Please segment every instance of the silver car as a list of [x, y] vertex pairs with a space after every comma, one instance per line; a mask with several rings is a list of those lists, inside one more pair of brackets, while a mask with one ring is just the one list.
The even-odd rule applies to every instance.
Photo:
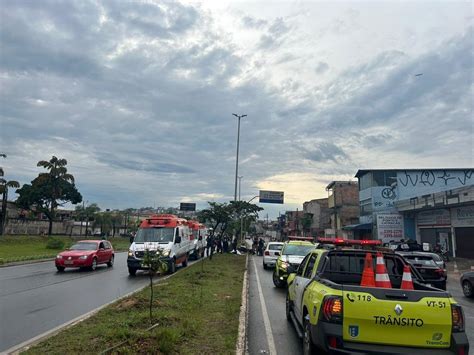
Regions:
[[279, 257], [284, 244], [283, 242], [269, 242], [264, 252], [263, 259], [263, 268], [265, 269], [274, 267], [278, 258]]

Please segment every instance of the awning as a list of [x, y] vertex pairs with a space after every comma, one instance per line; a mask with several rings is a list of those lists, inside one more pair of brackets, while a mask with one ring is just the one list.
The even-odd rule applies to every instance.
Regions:
[[372, 223], [364, 223], [362, 224], [355, 224], [344, 226], [341, 228], [344, 230], [372, 230]]

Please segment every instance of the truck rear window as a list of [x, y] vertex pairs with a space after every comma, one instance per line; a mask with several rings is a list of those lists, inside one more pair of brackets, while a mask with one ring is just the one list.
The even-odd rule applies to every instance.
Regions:
[[[339, 252], [330, 252], [327, 256], [326, 262], [323, 267], [323, 277], [340, 284], [352, 284], [356, 285], [360, 284], [362, 274], [364, 267], [366, 253], [356, 253]], [[401, 279], [403, 272], [403, 262], [397, 257], [393, 255], [386, 255], [384, 258], [388, 273], [393, 287], [399, 287], [401, 283]], [[376, 258], [375, 254], [373, 254], [373, 268], [375, 271]]]

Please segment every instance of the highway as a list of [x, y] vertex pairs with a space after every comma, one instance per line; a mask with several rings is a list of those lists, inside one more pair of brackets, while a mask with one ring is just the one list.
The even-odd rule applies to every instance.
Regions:
[[0, 268], [0, 353], [12, 347], [74, 319], [118, 298], [144, 286], [150, 281], [144, 272], [138, 272], [136, 277], [129, 277], [126, 263], [127, 253], [116, 253], [114, 268], [109, 268], [105, 265], [99, 265], [96, 271], [84, 271], [77, 269], [67, 269], [62, 273], [57, 272], [53, 261], [6, 267]]

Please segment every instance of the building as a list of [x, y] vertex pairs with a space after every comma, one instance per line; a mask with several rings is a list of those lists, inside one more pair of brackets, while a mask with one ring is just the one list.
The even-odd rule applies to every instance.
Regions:
[[315, 237], [325, 237], [325, 230], [330, 227], [330, 212], [328, 206], [328, 198], [322, 198], [320, 199], [315, 199], [303, 203], [303, 227], [305, 235], [309, 235]]
[[474, 169], [390, 169], [386, 170], [378, 169], [359, 170], [356, 175], [359, 180], [359, 188], [360, 224], [372, 224], [372, 237], [387, 241], [401, 239], [412, 239], [422, 243], [438, 244], [452, 256], [465, 257], [474, 257]]
[[283, 229], [283, 233], [284, 237], [293, 236], [301, 236], [303, 231], [303, 223], [304, 211], [285, 211], [285, 226]]
[[328, 203], [330, 223], [330, 228], [325, 230], [325, 237], [332, 237], [341, 236], [348, 237], [364, 237], [360, 234], [360, 230], [354, 230], [359, 223], [359, 196], [358, 183], [355, 181], [333, 181], [325, 188], [328, 192]]

